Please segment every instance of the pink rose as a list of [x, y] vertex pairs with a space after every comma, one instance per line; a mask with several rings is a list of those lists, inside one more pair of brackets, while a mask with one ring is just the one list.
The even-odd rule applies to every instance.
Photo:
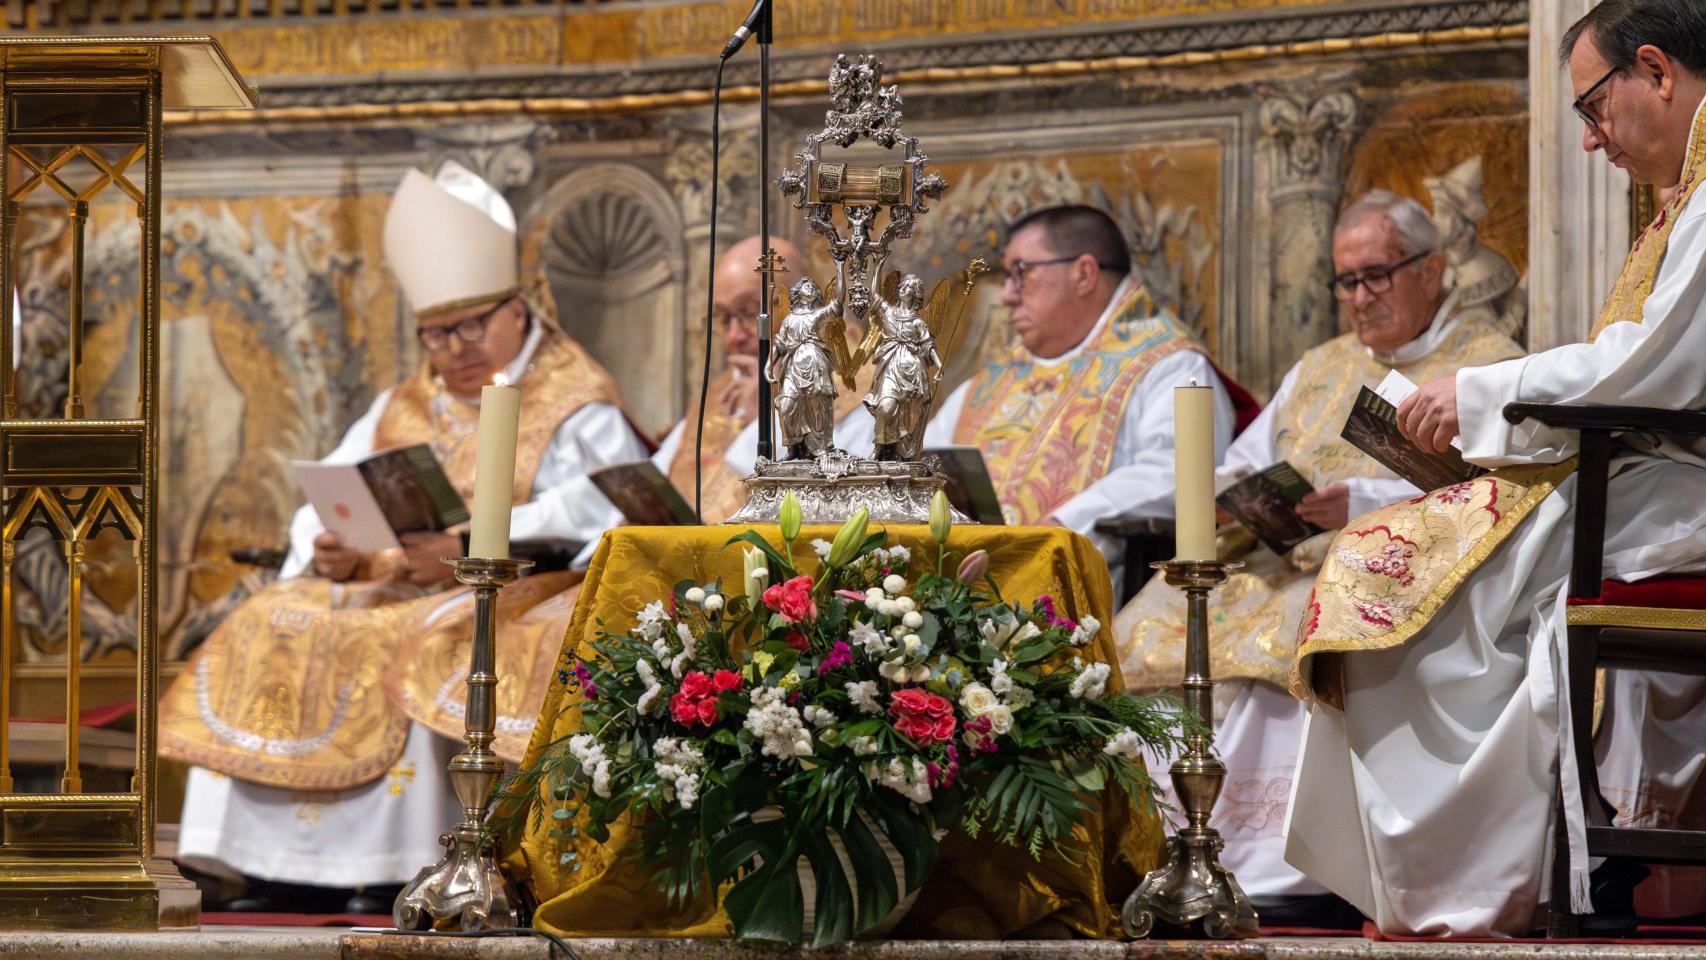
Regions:
[[818, 613], [811, 591], [812, 577], [803, 575], [767, 588], [761, 597], [765, 606], [776, 612], [787, 623], [794, 624], [817, 618]]

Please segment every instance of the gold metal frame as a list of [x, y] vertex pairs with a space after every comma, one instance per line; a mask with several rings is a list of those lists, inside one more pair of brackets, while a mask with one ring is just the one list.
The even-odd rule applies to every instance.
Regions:
[[[7, 675], [0, 685], [0, 929], [151, 929], [193, 926], [199, 921], [199, 891], [153, 853], [157, 785], [156, 728], [160, 652], [156, 612], [158, 491], [161, 129], [165, 107], [250, 108], [253, 98], [215, 43], [204, 38], [166, 39], [0, 38], [0, 438], [0, 661]], [[109, 528], [132, 542], [137, 575], [136, 762], [128, 792], [84, 794], [79, 746], [82, 681], [80, 608], [87, 543]], [[65, 679], [65, 769], [58, 794], [15, 794], [8, 741], [15, 639], [13, 566], [17, 541], [38, 527], [61, 543], [69, 567]], [[141, 282], [138, 294], [140, 387], [131, 419], [87, 419], [83, 374], [84, 248], [90, 203], [111, 189], [135, 204], [141, 237]], [[67, 396], [61, 419], [24, 419], [18, 400], [12, 330], [16, 235], [19, 204], [33, 195], [51, 193], [64, 202], [71, 229]], [[79, 188], [60, 174], [80, 159], [98, 174]]]

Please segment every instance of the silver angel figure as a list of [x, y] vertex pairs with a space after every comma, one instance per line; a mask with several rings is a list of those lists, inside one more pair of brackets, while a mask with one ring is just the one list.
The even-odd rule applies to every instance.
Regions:
[[777, 388], [776, 406], [785, 460], [812, 459], [831, 450], [836, 392], [834, 379], [838, 366], [832, 344], [838, 341], [845, 352], [845, 338], [840, 329], [842, 305], [839, 297], [824, 305], [822, 292], [810, 276], [797, 281], [790, 291], [791, 308], [773, 339], [774, 351], [766, 375]]
[[930, 328], [920, 313], [924, 300], [923, 283], [919, 276], [908, 274], [900, 281], [894, 303], [884, 299], [877, 283], [882, 273], [881, 262], [871, 275], [869, 296], [873, 309], [872, 335], [880, 339], [873, 355], [877, 373], [864, 403], [875, 419], [875, 460], [916, 461], [922, 451], [924, 429], [935, 387], [943, 373]]

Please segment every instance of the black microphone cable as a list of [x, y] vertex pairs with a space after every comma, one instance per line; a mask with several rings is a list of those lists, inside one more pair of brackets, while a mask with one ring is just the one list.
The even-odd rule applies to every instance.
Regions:
[[[708, 262], [704, 354], [695, 437], [694, 482], [694, 512], [697, 522], [703, 525], [702, 502], [703, 441], [714, 338], [715, 313], [714, 292], [717, 263], [716, 238], [717, 234], [720, 145], [720, 100], [726, 59], [719, 58], [713, 92], [713, 111], [711, 131], [712, 154], [710, 178], [710, 227], [708, 247]], [[757, 375], [764, 375], [761, 369]]]

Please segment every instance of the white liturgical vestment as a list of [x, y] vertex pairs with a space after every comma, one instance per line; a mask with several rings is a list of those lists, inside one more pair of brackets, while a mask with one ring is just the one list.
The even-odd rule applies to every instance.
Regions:
[[[387, 775], [357, 788], [333, 792], [291, 790], [243, 781], [192, 766], [186, 790], [178, 854], [194, 868], [217, 873], [237, 872], [270, 880], [325, 886], [352, 887], [405, 882], [443, 853], [435, 838], [460, 819], [460, 811], [445, 774], [445, 764], [462, 746], [412, 722], [403, 753]], [[621, 516], [584, 475], [599, 464], [638, 460], [647, 454], [617, 407], [592, 401], [569, 416], [555, 432], [535, 477], [532, 500], [511, 509], [511, 539], [557, 539], [594, 542]], [[385, 391], [347, 433], [325, 462], [354, 462], [373, 452], [374, 431], [391, 391]], [[292, 549], [282, 576], [299, 576], [309, 571], [314, 539], [324, 529], [311, 505], [296, 513], [291, 528]], [[505, 368], [511, 383], [519, 380], [543, 334], [536, 323], [516, 359]], [[446, 603], [472, 603], [472, 594], [460, 593]], [[447, 612], [440, 609], [427, 619], [434, 623]]]
[[[1563, 601], [1569, 576], [1576, 477], [1560, 482], [1405, 644], [1343, 655], [1344, 711], [1318, 700], [1311, 707], [1289, 812], [1287, 860], [1371, 916], [1384, 931], [1438, 935], [1524, 935], [1532, 931], [1537, 908], [1552, 897], [1568, 897], [1578, 910], [1588, 907], [1588, 867], [1570, 739], [1560, 735], [1566, 650]], [[1614, 322], [1594, 340], [1456, 374], [1463, 452], [1470, 461], [1490, 466], [1559, 462], [1573, 453], [1574, 434], [1505, 422], [1501, 410], [1511, 401], [1706, 409], [1706, 193], [1697, 193], [1675, 216], [1662, 266], [1635, 322]], [[1706, 681], [1619, 670], [1608, 672], [1605, 717], [1596, 743], [1603, 793], [1619, 810], [1619, 821], [1665, 828], [1687, 814], [1706, 759]], [[1688, 452], [1668, 449], [1614, 459], [1609, 490], [1604, 576], [1625, 581], [1706, 568], [1706, 472]], [[1572, 837], [1571, 891], [1550, 891], [1548, 863], [1553, 821], [1553, 779], [1561, 761]], [[1645, 914], [1673, 915], [1701, 910], [1672, 889], [1636, 904]]]

